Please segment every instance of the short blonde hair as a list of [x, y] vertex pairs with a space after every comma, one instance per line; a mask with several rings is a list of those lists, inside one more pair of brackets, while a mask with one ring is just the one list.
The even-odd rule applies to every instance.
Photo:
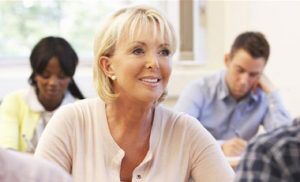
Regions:
[[[112, 81], [104, 72], [101, 68], [99, 64], [99, 60], [101, 56], [111, 57], [114, 53], [116, 45], [118, 44], [125, 35], [127, 39], [134, 40], [134, 38], [142, 34], [145, 27], [153, 29], [153, 36], [160, 36], [161, 40], [167, 40], [169, 45], [170, 45], [171, 53], [174, 53], [176, 49], [176, 38], [174, 30], [172, 26], [168, 20], [157, 10], [151, 7], [145, 6], [134, 6], [121, 9], [117, 11], [107, 18], [105, 22], [102, 25], [95, 39], [94, 46], [94, 53], [93, 76], [94, 83], [98, 94], [104, 102], [109, 102], [114, 100], [118, 97], [118, 93], [114, 93], [112, 85]], [[159, 99], [158, 102], [162, 101], [166, 95], [166, 90]], [[160, 35], [157, 35], [159, 31]]]

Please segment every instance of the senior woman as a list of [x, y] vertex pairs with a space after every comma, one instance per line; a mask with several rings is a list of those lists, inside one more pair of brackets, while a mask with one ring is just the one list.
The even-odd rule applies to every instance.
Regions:
[[159, 105], [166, 93], [166, 88], [171, 71], [171, 59], [176, 47], [176, 42], [173, 28], [163, 15], [153, 8], [144, 6], [134, 6], [119, 10], [110, 16], [104, 24], [95, 40], [94, 54], [95, 52], [94, 68], [94, 81], [100, 98], [87, 99], [61, 108], [53, 117], [41, 139], [35, 155], [55, 162], [72, 174], [74, 180], [80, 182], [109, 181], [115, 182], [124, 181], [188, 181], [192, 179], [196, 181], [232, 181], [233, 172], [212, 136], [205, 130], [197, 120], [183, 113], [177, 113]]

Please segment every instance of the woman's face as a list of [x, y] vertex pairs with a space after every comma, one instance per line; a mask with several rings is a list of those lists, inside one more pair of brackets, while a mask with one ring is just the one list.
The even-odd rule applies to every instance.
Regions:
[[38, 96], [39, 100], [41, 101], [44, 106], [55, 104], [60, 104], [62, 100], [70, 82], [71, 78], [64, 73], [60, 66], [58, 59], [56, 57], [52, 57], [54, 58], [51, 58], [48, 64], [42, 74], [36, 74], [35, 77], [35, 81], [37, 82]]
[[171, 71], [171, 59], [172, 55], [170, 49], [170, 45], [165, 41], [153, 38], [153, 34], [149, 31], [144, 31], [144, 34], [137, 37], [133, 40], [129, 40], [125, 38], [116, 45], [115, 51], [113, 56], [109, 58], [110, 66], [112, 73], [118, 78], [113, 83], [113, 88], [115, 92], [120, 94], [119, 98], [127, 99], [149, 103], [157, 101], [162, 95], [167, 85]]

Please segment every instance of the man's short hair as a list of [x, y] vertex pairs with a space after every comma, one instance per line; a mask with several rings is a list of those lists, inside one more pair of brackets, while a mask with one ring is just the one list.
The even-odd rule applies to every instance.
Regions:
[[270, 47], [268, 42], [265, 37], [262, 33], [258, 32], [257, 32], [248, 31], [241, 34], [237, 37], [232, 45], [230, 53], [231, 56], [233, 57], [236, 52], [241, 49], [245, 50], [247, 52], [254, 58], [263, 58], [267, 61], [269, 57], [270, 51]]

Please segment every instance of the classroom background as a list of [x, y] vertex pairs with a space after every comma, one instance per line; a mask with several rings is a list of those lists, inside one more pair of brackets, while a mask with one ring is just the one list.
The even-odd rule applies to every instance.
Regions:
[[61, 1], [49, 0], [45, 1], [29, 0], [8, 1], [0, 1], [0, 81], [1, 85], [0, 94], [0, 100], [8, 93], [14, 90], [26, 87], [28, 78], [30, 73], [29, 58], [30, 51], [33, 46], [40, 38], [50, 35], [62, 36], [72, 43], [80, 58], [80, 63], [76, 73], [75, 78], [81, 89], [87, 97], [95, 97], [96, 93], [92, 83], [93, 41], [94, 33], [102, 18], [111, 11], [124, 5], [141, 3], [155, 6], [165, 12], [172, 22], [178, 35], [179, 41], [178, 51], [173, 60], [173, 70], [168, 89], [168, 96], [164, 104], [172, 107], [176, 101], [181, 91], [190, 81], [224, 68], [224, 54], [229, 51], [232, 42], [239, 33], [249, 30], [254, 31], [260, 31], [265, 34], [271, 46], [271, 54], [265, 72], [280, 91], [285, 104], [293, 117], [300, 116], [300, 79], [300, 48], [299, 44], [300, 40], [300, 1], [274, 1], [264, 0], [260, 1], [242, 0], [235, 1], [227, 0], [209, 0], [205, 1], [179, 0], [160, 1], [130, 0], [123, 1], [117, 0], [112, 3], [108, 0], [96, 1]]

